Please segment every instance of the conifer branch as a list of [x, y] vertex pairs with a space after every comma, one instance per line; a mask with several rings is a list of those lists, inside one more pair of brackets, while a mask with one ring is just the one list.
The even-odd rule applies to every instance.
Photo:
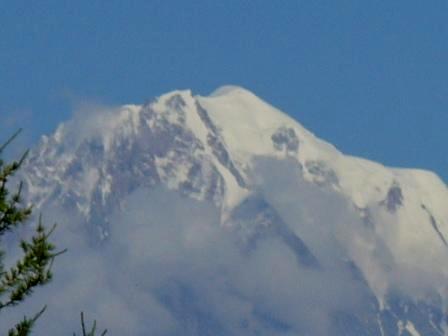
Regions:
[[0, 145], [0, 155], [1, 155], [5, 148], [22, 132], [22, 130], [21, 128], [17, 130], [4, 144]]
[[14, 328], [9, 330], [8, 335], [9, 336], [26, 336], [30, 334], [31, 330], [35, 323], [45, 311], [47, 307], [45, 305], [34, 317], [30, 318], [24, 317], [23, 320], [16, 324]]
[[[55, 228], [55, 224], [48, 232], [44, 227], [41, 214], [40, 214], [36, 231], [29, 241], [23, 240], [19, 243], [24, 255], [12, 266], [6, 271], [2, 262], [5, 253], [0, 248], [0, 313], [5, 308], [16, 305], [32, 294], [34, 289], [49, 282], [52, 278], [51, 268], [55, 258], [67, 250], [55, 252], [55, 246], [48, 241]], [[17, 190], [12, 196], [7, 187], [8, 180], [19, 170], [30, 151], [25, 152], [18, 161], [7, 164], [1, 159], [1, 155], [6, 147], [17, 137], [21, 130], [19, 130], [0, 147], [0, 237], [26, 221], [31, 216], [32, 206], [21, 206], [22, 198], [23, 183], [19, 183]], [[37, 320], [45, 312], [46, 306], [31, 318], [25, 317], [8, 331], [8, 336], [28, 336]]]
[[[85, 313], [81, 312], [81, 320], [82, 336], [95, 336], [96, 334], [96, 329], [97, 323], [95, 319], [93, 323], [90, 331], [87, 331], [84, 318], [84, 314]], [[107, 329], [106, 329], [99, 335], [101, 336], [105, 336], [107, 332]], [[73, 336], [77, 336], [75, 332], [73, 335]]]

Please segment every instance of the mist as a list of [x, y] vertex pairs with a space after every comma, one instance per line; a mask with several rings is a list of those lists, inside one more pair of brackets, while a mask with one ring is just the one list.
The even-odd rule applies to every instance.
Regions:
[[[49, 307], [36, 325], [35, 334], [59, 335], [80, 330], [79, 313], [83, 310], [88, 320], [97, 319], [100, 328], [108, 328], [111, 335], [280, 335], [329, 335], [348, 316], [374, 316], [378, 303], [376, 289], [386, 291], [392, 285], [399, 286], [392, 256], [360, 218], [350, 204], [327, 187], [312, 185], [301, 178], [300, 165], [263, 158], [258, 160], [253, 178], [254, 196], [265, 201], [284, 223], [288, 234], [300, 238], [318, 262], [317, 266], [302, 265], [297, 251], [276, 231], [264, 233], [257, 223], [247, 220], [237, 225], [224, 226], [220, 225], [220, 212], [213, 203], [191, 199], [161, 186], [138, 189], [123, 200], [110, 216], [108, 240], [95, 239], [93, 227], [87, 227], [79, 214], [49, 206], [44, 211], [46, 222], [55, 221], [59, 224], [53, 238], [59, 248], [68, 248], [68, 252], [56, 258], [54, 269], [54, 282], [37, 290], [26, 302], [3, 313], [0, 318], [0, 329], [3, 333], [25, 314], [31, 316], [45, 304]], [[369, 270], [369, 279], [364, 276]]]

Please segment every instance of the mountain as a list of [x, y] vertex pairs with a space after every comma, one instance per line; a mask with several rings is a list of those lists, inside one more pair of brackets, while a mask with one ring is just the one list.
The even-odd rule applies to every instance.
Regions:
[[[170, 327], [153, 330], [154, 335], [397, 335], [448, 335], [447, 297], [448, 291], [448, 188], [435, 174], [424, 170], [390, 168], [368, 160], [345, 155], [330, 144], [318, 138], [293, 119], [243, 88], [226, 86], [205, 97], [194, 95], [189, 91], [173, 91], [143, 105], [127, 105], [116, 108], [101, 108], [81, 113], [58, 127], [54, 134], [44, 137], [31, 154], [23, 173], [27, 200], [43, 211], [56, 214], [63, 223], [68, 217], [77, 219], [69, 230], [86, 230], [90, 249], [103, 252], [118, 244], [128, 250], [144, 241], [140, 255], [142, 265], [160, 264], [156, 269], [149, 267], [140, 280], [164, 274], [163, 279], [150, 285], [145, 293], [171, 320]], [[125, 214], [133, 218], [130, 210], [144, 214], [138, 218], [143, 230], [138, 236], [130, 233], [137, 228], [126, 224]], [[199, 272], [185, 277], [167, 265], [181, 261], [190, 268], [198, 267]], [[156, 254], [148, 252], [155, 236], [173, 250], [161, 248]], [[145, 218], [160, 218], [159, 223], [145, 225]], [[180, 252], [164, 263], [160, 262], [171, 251]], [[149, 320], [158, 315], [142, 308]], [[198, 278], [198, 274], [209, 277], [213, 285]], [[132, 311], [133, 301], [128, 299], [127, 309]], [[136, 320], [135, 330], [146, 323]], [[134, 264], [130, 256], [123, 265]], [[204, 260], [196, 254], [211, 256]], [[137, 281], [131, 276], [127, 281]]]

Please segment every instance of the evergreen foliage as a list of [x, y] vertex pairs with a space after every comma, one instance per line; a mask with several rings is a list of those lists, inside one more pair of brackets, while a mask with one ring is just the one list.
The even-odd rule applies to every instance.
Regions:
[[[19, 243], [23, 253], [22, 257], [12, 266], [6, 269], [3, 263], [5, 252], [0, 249], [0, 315], [3, 310], [16, 305], [23, 301], [32, 294], [35, 288], [46, 284], [51, 280], [53, 275], [51, 269], [55, 257], [65, 252], [66, 250], [55, 252], [55, 246], [48, 240], [56, 227], [56, 224], [48, 231], [42, 223], [42, 215], [39, 219], [35, 232], [29, 241], [23, 240]], [[7, 185], [9, 180], [20, 168], [27, 155], [28, 151], [23, 154], [20, 160], [7, 163], [2, 159], [3, 151], [20, 132], [20, 129], [5, 143], [0, 146], [0, 242], [5, 233], [14, 229], [28, 220], [32, 212], [32, 206], [23, 206], [21, 196], [23, 183], [20, 183], [15, 193], [11, 193]], [[45, 305], [39, 312], [32, 317], [24, 317], [8, 332], [8, 336], [26, 336], [31, 334], [31, 330], [38, 319], [45, 311], [47, 307]], [[96, 336], [96, 320], [89, 332], [86, 330], [83, 313], [81, 313], [82, 336]], [[105, 336], [108, 330], [103, 330], [101, 336]]]
[[[29, 241], [23, 240], [19, 243], [23, 253], [22, 257], [11, 267], [5, 269], [3, 262], [6, 253], [0, 249], [0, 313], [5, 309], [17, 305], [31, 295], [36, 287], [47, 284], [52, 278], [51, 268], [55, 257], [66, 251], [55, 252], [55, 246], [48, 240], [55, 228], [55, 224], [49, 231], [44, 226], [40, 215], [34, 234]], [[32, 214], [32, 207], [22, 205], [21, 194], [23, 185], [20, 183], [15, 193], [11, 193], [7, 185], [9, 180], [20, 168], [28, 153], [27, 151], [17, 162], [5, 163], [2, 159], [3, 151], [20, 132], [19, 130], [4, 144], [0, 146], [0, 239], [7, 232], [26, 222]], [[26, 336], [30, 334], [34, 325], [40, 316], [44, 313], [46, 305], [39, 312], [32, 317], [25, 317], [9, 330], [8, 336]], [[87, 332], [85, 326], [83, 313], [81, 313], [81, 321], [83, 336], [96, 336], [96, 321], [94, 321], [91, 331]], [[101, 336], [106, 334], [107, 330], [103, 330]]]
[[[5, 309], [16, 305], [31, 295], [36, 287], [47, 284], [52, 278], [51, 266], [55, 257], [65, 251], [55, 252], [55, 246], [48, 240], [55, 227], [48, 231], [43, 225], [41, 216], [34, 234], [29, 241], [23, 239], [20, 243], [20, 247], [23, 253], [22, 257], [11, 267], [5, 269], [3, 262], [6, 253], [0, 249], [0, 313]], [[7, 145], [18, 135], [19, 131], [0, 147], [0, 239], [7, 232], [26, 222], [32, 213], [32, 208], [22, 205], [21, 194], [23, 185], [20, 183], [15, 193], [11, 193], [7, 185], [9, 180], [19, 169], [27, 156], [27, 152], [17, 161], [6, 163], [2, 160], [2, 154]], [[26, 316], [9, 331], [8, 336], [28, 336], [34, 324], [44, 311], [46, 307], [30, 318]]]
[[[81, 312], [81, 320], [82, 332], [82, 336], [95, 336], [96, 334], [96, 319], [93, 323], [92, 328], [88, 332], [85, 325], [84, 316], [83, 312]], [[107, 329], [103, 331], [100, 336], [105, 336], [107, 332]], [[76, 334], [73, 334], [73, 336], [76, 336]]]

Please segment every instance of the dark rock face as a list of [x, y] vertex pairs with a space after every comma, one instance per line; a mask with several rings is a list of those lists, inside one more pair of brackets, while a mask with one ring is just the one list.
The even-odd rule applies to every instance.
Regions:
[[[191, 167], [188, 172], [188, 176], [187, 180], [181, 183], [179, 187], [179, 191], [186, 196], [194, 195], [198, 195], [204, 192], [204, 200], [212, 200], [216, 202], [224, 195], [224, 182], [221, 176], [214, 166], [210, 166], [210, 172], [207, 181], [204, 177], [204, 167], [199, 164], [200, 163], [195, 162]], [[205, 190], [204, 185], [209, 185]]]
[[[204, 145], [185, 125], [186, 119], [184, 108], [186, 104], [180, 95], [174, 95], [166, 103], [170, 110], [170, 120], [152, 109], [152, 105], [147, 105], [140, 111], [138, 124], [134, 134], [130, 136], [117, 130], [106, 151], [101, 135], [86, 138], [75, 150], [67, 165], [56, 174], [51, 172], [43, 176], [44, 167], [58, 166], [57, 162], [48, 162], [50, 157], [58, 158], [54, 150], [64, 153], [63, 144], [49, 143], [47, 147], [41, 147], [44, 152], [32, 154], [25, 170], [35, 186], [41, 186], [43, 190], [50, 190], [42, 195], [44, 204], [55, 201], [65, 209], [78, 208], [84, 215], [87, 222], [93, 222], [100, 228], [101, 236], [107, 236], [108, 219], [108, 210], [119, 207], [122, 199], [140, 187], [151, 188], [160, 183], [166, 183], [171, 180], [178, 184], [177, 188], [182, 194], [197, 198], [202, 198], [219, 203], [224, 195], [224, 185], [223, 178], [211, 162], [205, 158]], [[231, 171], [240, 185], [244, 185], [244, 180], [232, 161], [224, 145], [216, 135], [208, 139], [213, 146], [213, 150], [219, 161]], [[177, 181], [178, 169], [187, 169], [186, 179]], [[86, 193], [86, 178], [90, 175], [88, 186], [92, 190]], [[164, 164], [157, 164], [161, 159]]]
[[212, 148], [214, 154], [222, 165], [228, 169], [235, 178], [239, 186], [243, 188], [247, 187], [246, 183], [244, 179], [239, 171], [236, 167], [229, 154], [220, 135], [218, 130], [211, 120], [206, 110], [197, 102], [196, 106], [198, 114], [203, 122], [207, 127], [209, 131], [207, 138], [208, 145]]
[[213, 154], [217, 157], [220, 163], [230, 171], [235, 178], [239, 186], [246, 189], [246, 184], [242, 176], [231, 159], [229, 154], [222, 141], [216, 136], [210, 133], [207, 138], [208, 144], [213, 150]]
[[181, 95], [177, 94], [169, 98], [166, 104], [169, 107], [173, 109], [180, 110], [186, 106], [186, 104], [184, 100]]
[[209, 116], [207, 111], [198, 103], [196, 103], [196, 109], [199, 116], [211, 133], [215, 134], [215, 135], [219, 133], [218, 129], [217, 128], [212, 121]]
[[319, 268], [319, 262], [305, 243], [298, 235], [291, 230], [274, 208], [259, 195], [253, 195], [242, 202], [239, 206], [234, 209], [231, 219], [236, 225], [250, 226], [250, 231], [246, 238], [246, 242], [244, 247], [249, 250], [256, 247], [257, 242], [262, 239], [271, 238], [279, 239], [288, 246], [295, 255], [299, 265], [314, 268]]
[[280, 127], [271, 137], [273, 144], [274, 148], [280, 151], [285, 150], [288, 152], [293, 152], [297, 153], [299, 146], [299, 140], [294, 130], [294, 129], [286, 127]]
[[[384, 327], [387, 332], [386, 335], [399, 335], [399, 328], [404, 326], [409, 320], [420, 335], [439, 336], [444, 335], [444, 331], [442, 330], [441, 326], [447, 318], [441, 309], [441, 299], [436, 293], [433, 298], [433, 302], [416, 301], [397, 291], [391, 291], [387, 298], [388, 308], [380, 312], [380, 316]], [[403, 336], [407, 331], [403, 330]]]
[[421, 206], [424, 211], [428, 214], [430, 222], [433, 228], [444, 245], [448, 247], [448, 242], [440, 230], [438, 226], [437, 222], [434, 217], [425, 205], [422, 204]]
[[327, 166], [324, 162], [320, 161], [309, 161], [305, 163], [306, 170], [314, 176], [314, 182], [319, 185], [331, 186], [332, 185], [336, 186], [339, 184], [339, 180], [335, 172]]
[[390, 213], [395, 213], [399, 207], [403, 205], [403, 196], [402, 191], [400, 186], [395, 182], [389, 189], [388, 193], [385, 200], [380, 203], [385, 206]]

